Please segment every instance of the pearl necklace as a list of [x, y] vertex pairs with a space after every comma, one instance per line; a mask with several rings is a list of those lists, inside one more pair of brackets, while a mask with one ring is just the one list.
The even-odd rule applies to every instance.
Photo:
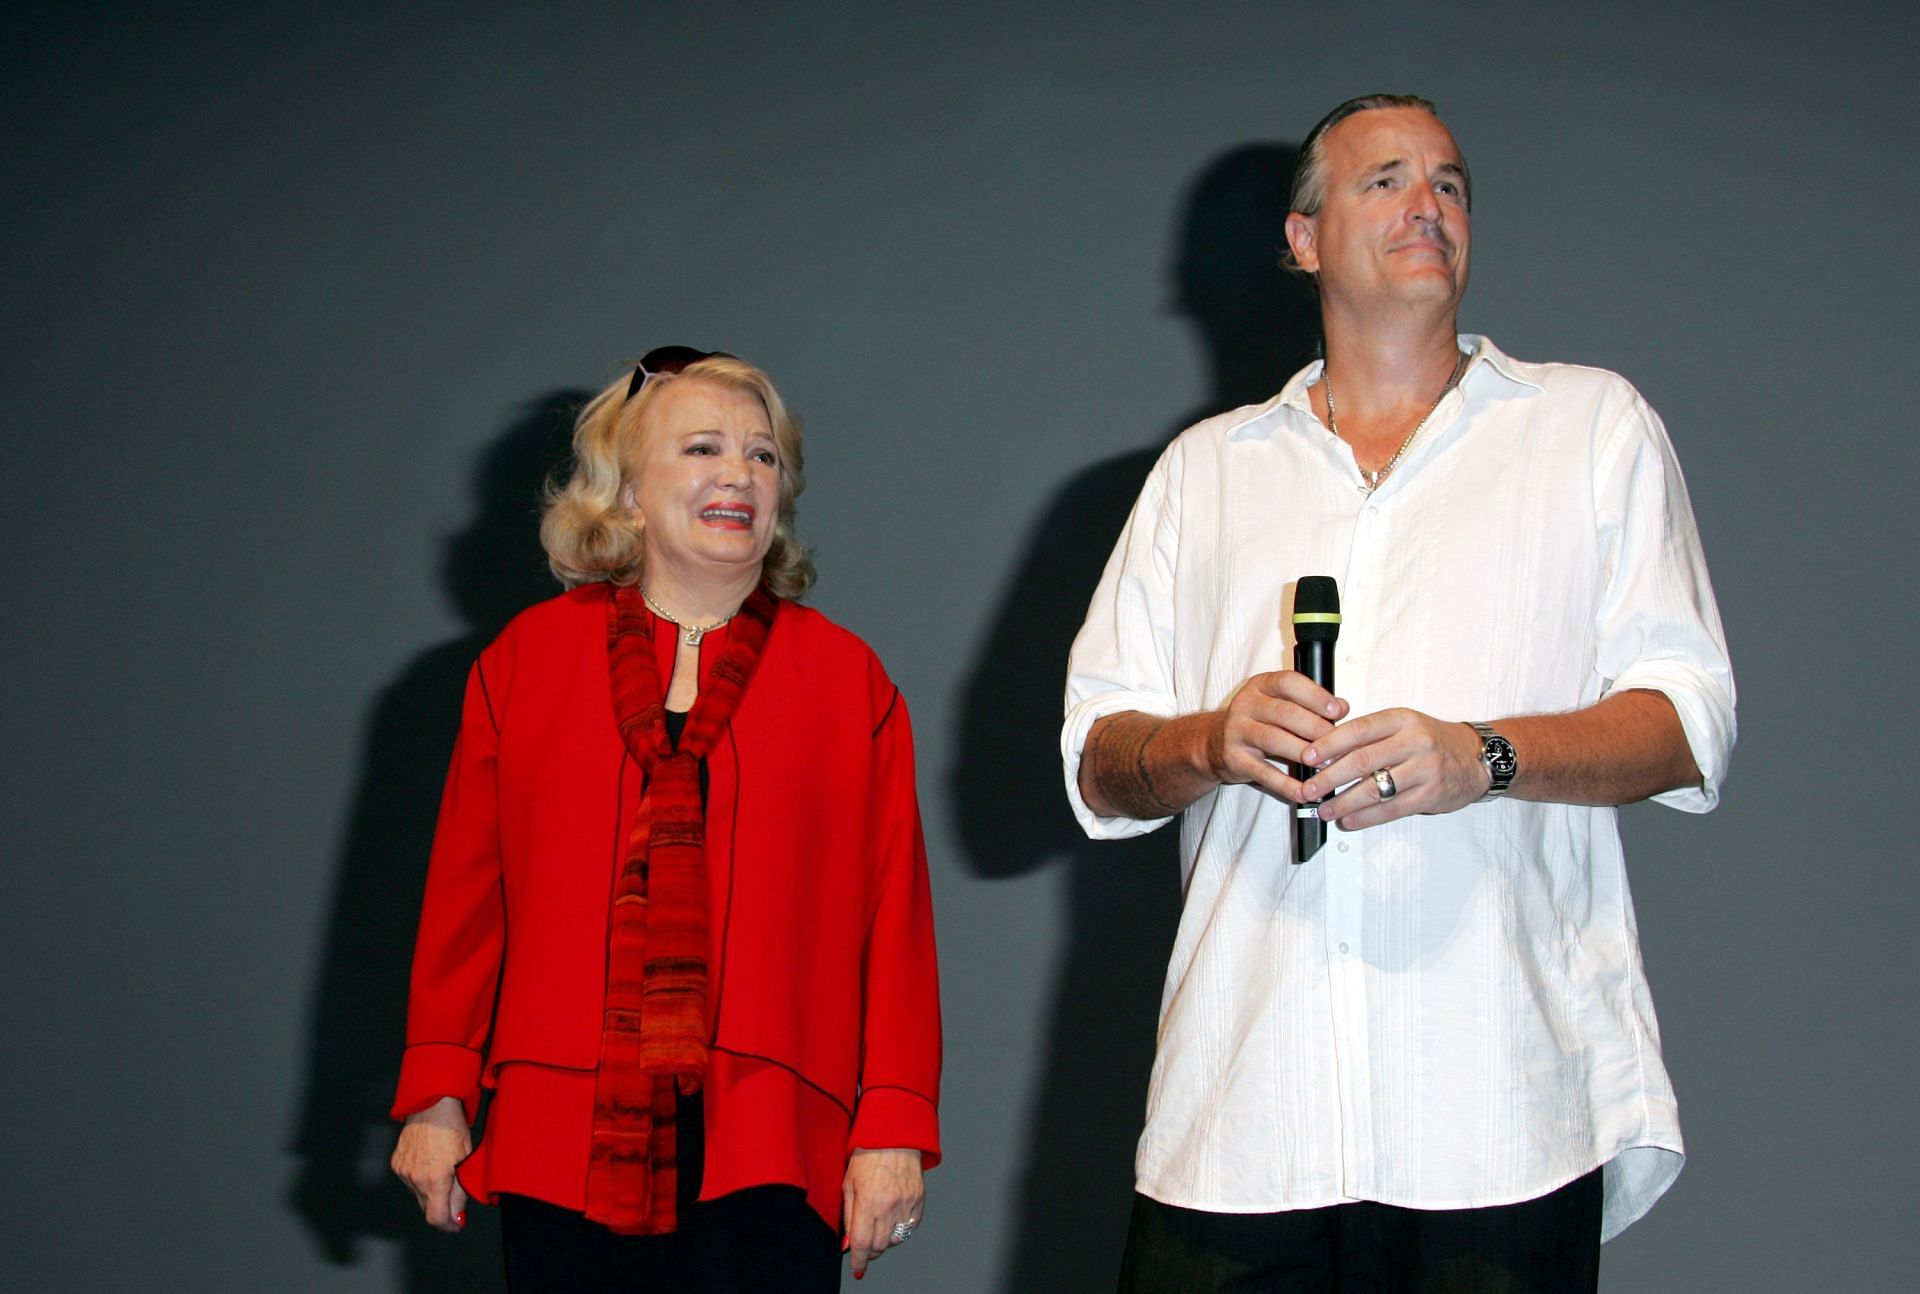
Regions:
[[[1371, 472], [1363, 468], [1359, 469], [1363, 482], [1361, 488], [1364, 495], [1371, 495], [1394, 469], [1447, 393], [1458, 384], [1467, 356], [1464, 350], [1458, 354], [1452, 373], [1433, 403], [1387, 462], [1380, 468]], [[1330, 371], [1322, 369], [1328, 413], [1328, 430], [1339, 438]]]
[[720, 628], [728, 623], [738, 612], [732, 613], [710, 625], [702, 626], [689, 625], [676, 617], [659, 605], [643, 588], [640, 592], [644, 602], [657, 615], [673, 624], [683, 632], [683, 640], [687, 645], [697, 647], [706, 633]]

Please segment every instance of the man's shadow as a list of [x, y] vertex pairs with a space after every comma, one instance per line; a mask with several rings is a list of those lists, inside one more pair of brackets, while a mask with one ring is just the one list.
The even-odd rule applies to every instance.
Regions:
[[340, 857], [322, 961], [311, 1000], [305, 1092], [293, 1149], [300, 1166], [288, 1198], [330, 1263], [355, 1263], [364, 1237], [400, 1241], [407, 1289], [415, 1294], [501, 1289], [501, 1263], [495, 1210], [474, 1208], [466, 1233], [454, 1238], [427, 1228], [410, 1194], [386, 1169], [397, 1127], [387, 1118], [404, 1038], [408, 974], [439, 798], [459, 718], [467, 671], [479, 652], [519, 610], [558, 591], [537, 538], [541, 484], [568, 459], [573, 413], [592, 393], [557, 389], [534, 400], [479, 457], [474, 475], [476, 514], [445, 546], [440, 584], [467, 627], [459, 636], [419, 654], [374, 700], [367, 725], [358, 787]]
[[[1230, 149], [1205, 167], [1186, 194], [1174, 267], [1176, 309], [1197, 327], [1212, 369], [1210, 395], [1148, 444], [1095, 464], [1070, 479], [1047, 504], [998, 610], [981, 659], [964, 692], [951, 806], [970, 864], [983, 878], [1012, 879], [1057, 861], [1069, 871], [1069, 921], [1064, 962], [1051, 998], [1048, 1042], [1038, 1099], [1026, 1118], [1027, 1161], [1016, 1209], [1017, 1235], [1000, 1282], [1005, 1291], [1109, 1290], [1117, 1272], [1133, 1193], [1132, 1151], [1140, 1131], [1165, 967], [1181, 905], [1176, 832], [1171, 828], [1124, 842], [1090, 842], [1075, 824], [1064, 796], [1058, 741], [1066, 660], [1095, 586], [1146, 476], [1171, 436], [1202, 417], [1269, 398], [1317, 349], [1319, 316], [1310, 288], [1279, 268], [1288, 193], [1297, 147], [1258, 142]], [[1161, 357], [1141, 357], [1151, 367], [1166, 367]]]

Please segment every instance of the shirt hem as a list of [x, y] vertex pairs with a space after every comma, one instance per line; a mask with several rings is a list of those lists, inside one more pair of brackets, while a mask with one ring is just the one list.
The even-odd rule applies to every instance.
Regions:
[[1144, 1181], [1136, 1181], [1135, 1192], [1161, 1204], [1194, 1211], [1230, 1215], [1252, 1215], [1300, 1211], [1356, 1203], [1376, 1203], [1396, 1207], [1428, 1211], [1499, 1207], [1533, 1200], [1555, 1191], [1599, 1168], [1604, 1168], [1632, 1150], [1660, 1150], [1672, 1155], [1677, 1162], [1670, 1173], [1659, 1174], [1647, 1196], [1632, 1203], [1629, 1216], [1603, 1219], [1601, 1241], [1611, 1240], [1650, 1211], [1677, 1178], [1685, 1159], [1684, 1151], [1656, 1139], [1623, 1144], [1610, 1155], [1567, 1173], [1554, 1175], [1544, 1185], [1528, 1186], [1515, 1193], [1417, 1200], [1407, 1197], [1388, 1195], [1349, 1196], [1334, 1194], [1281, 1203], [1255, 1202], [1198, 1201], [1182, 1192], [1158, 1189]]

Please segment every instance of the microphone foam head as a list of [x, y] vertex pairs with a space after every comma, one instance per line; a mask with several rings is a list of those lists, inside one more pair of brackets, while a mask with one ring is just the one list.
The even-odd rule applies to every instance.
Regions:
[[1332, 576], [1306, 576], [1297, 581], [1292, 618], [1297, 640], [1305, 642], [1318, 641], [1334, 641], [1338, 636], [1340, 621], [1340, 608], [1337, 584]]

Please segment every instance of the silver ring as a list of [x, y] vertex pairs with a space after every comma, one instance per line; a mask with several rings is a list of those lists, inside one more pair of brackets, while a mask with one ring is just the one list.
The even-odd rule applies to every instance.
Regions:
[[894, 1243], [903, 1242], [913, 1234], [915, 1229], [912, 1224], [905, 1222], [896, 1222], [891, 1229], [891, 1238]]
[[1398, 793], [1397, 786], [1390, 770], [1383, 768], [1373, 771], [1372, 778], [1379, 795], [1379, 799], [1383, 802], [1393, 799]]

